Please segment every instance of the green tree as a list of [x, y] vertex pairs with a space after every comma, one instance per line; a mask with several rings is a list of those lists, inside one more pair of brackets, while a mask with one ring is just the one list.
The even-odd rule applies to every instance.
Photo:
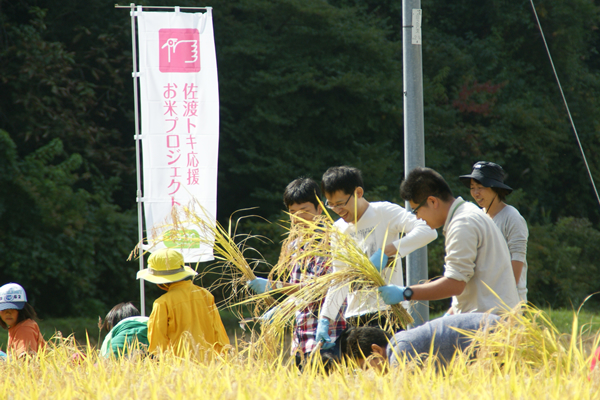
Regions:
[[0, 252], [3, 256], [0, 262], [0, 282], [16, 281], [24, 286], [34, 307], [43, 315], [61, 316], [103, 312], [126, 293], [130, 293], [135, 289], [134, 270], [124, 261], [135, 242], [135, 213], [120, 213], [117, 207], [108, 203], [110, 196], [101, 186], [93, 194], [83, 189], [73, 189], [79, 177], [75, 172], [83, 161], [78, 154], [66, 155], [60, 139], [55, 139], [22, 159], [18, 157], [15, 144], [7, 133], [0, 130]]
[[[136, 267], [123, 261], [136, 242], [134, 154], [129, 13], [106, 0], [52, 2], [48, 0], [0, 1], [0, 129], [4, 129], [2, 167], [4, 184], [0, 196], [4, 249], [12, 246], [11, 259], [0, 261], [0, 279], [25, 279], [44, 302], [73, 278], [78, 286], [69, 302], [42, 304], [57, 314], [65, 314], [138, 295], [133, 277]], [[254, 212], [275, 222], [283, 217], [281, 195], [286, 184], [301, 175], [318, 178], [331, 165], [350, 164], [364, 171], [367, 199], [399, 202], [398, 186], [403, 176], [402, 20], [400, 0], [367, 1], [349, 0], [230, 0], [213, 2], [220, 89], [221, 113], [218, 211], [223, 224], [235, 210], [258, 206]], [[562, 216], [589, 220], [591, 225], [577, 228], [592, 235], [600, 221], [600, 215], [530, 8], [527, 1], [486, 0], [482, 2], [433, 0], [423, 3], [423, 45], [426, 163], [444, 175], [457, 195], [470, 196], [457, 178], [479, 160], [491, 160], [503, 165], [508, 173], [507, 183], [517, 189], [509, 198], [532, 225], [531, 244], [545, 242], [561, 229]], [[545, 0], [535, 3], [594, 175], [598, 176], [599, 61], [598, 6], [591, 0]], [[281, 229], [258, 221], [241, 225], [243, 230], [270, 235], [274, 244], [263, 251], [273, 263], [276, 256]], [[443, 264], [440, 244], [430, 246], [431, 276], [438, 275]], [[531, 250], [532, 273], [547, 267], [544, 252]], [[550, 293], [532, 280], [532, 298], [541, 303]], [[164, 5], [198, 6], [192, 0], [163, 0]], [[85, 292], [100, 303], [82, 306]], [[28, 277], [20, 269], [31, 264]]]
[[387, 185], [389, 195], [396, 192], [399, 181], [397, 166], [402, 164], [401, 67], [399, 44], [386, 39], [387, 27], [382, 20], [362, 13], [354, 7], [339, 8], [322, 1], [280, 1], [248, 1], [224, 2], [215, 8], [215, 32], [220, 71], [221, 111], [220, 191], [219, 206], [230, 211], [251, 205], [260, 205], [260, 215], [271, 216], [281, 207], [281, 193], [288, 182], [301, 175], [308, 175], [318, 180], [328, 166], [350, 163], [363, 169], [368, 190]]
[[[1, 161], [3, 170], [0, 197], [1, 250], [4, 256], [0, 264], [0, 282], [17, 281], [25, 286], [32, 302], [41, 314], [59, 316], [106, 312], [116, 302], [136, 298], [135, 266], [125, 260], [137, 240], [133, 187], [125, 201], [122, 195], [125, 182], [133, 178], [134, 167], [131, 138], [120, 122], [128, 119], [121, 108], [123, 80], [114, 64], [122, 64], [128, 56], [113, 34], [96, 32], [93, 39], [89, 38], [84, 51], [77, 46], [93, 33], [82, 29], [83, 19], [72, 25], [64, 25], [68, 18], [56, 15], [66, 10], [47, 3], [50, 13], [27, 2], [4, 2], [0, 3], [0, 60], [0, 124], [3, 156]], [[114, 58], [109, 54], [115, 50], [121, 54]], [[60, 41], [61, 35], [70, 39], [66, 42]], [[124, 145], [126, 136], [130, 144]]]
[[[600, 287], [600, 270], [597, 264], [597, 254], [600, 249], [600, 232], [592, 227], [591, 223], [587, 220], [574, 218], [562, 218], [555, 224], [538, 225], [531, 227], [529, 246], [528, 299], [541, 306], [562, 307], [578, 307], [588, 295], [597, 292]], [[596, 308], [600, 307], [600, 299], [597, 294], [589, 300], [589, 304]]]
[[[513, 187], [526, 189], [521, 211], [533, 222], [541, 222], [544, 210], [556, 218], [569, 215], [588, 218], [597, 224], [599, 215], [598, 203], [590, 190], [591, 186], [570, 126], [529, 2], [486, 1], [475, 7], [469, 2], [461, 1], [453, 3], [432, 1], [424, 11], [424, 54], [426, 114], [426, 139], [428, 163], [453, 181], [458, 191], [465, 194], [455, 177], [469, 171], [474, 162], [482, 159], [494, 161], [502, 165], [509, 174], [507, 183]], [[600, 144], [598, 133], [598, 97], [600, 83], [597, 65], [591, 63], [589, 55], [597, 53], [593, 46], [597, 39], [598, 9], [592, 1], [582, 0], [567, 3], [554, 1], [538, 2], [538, 11], [550, 48], [594, 175], [598, 176], [597, 152]]]

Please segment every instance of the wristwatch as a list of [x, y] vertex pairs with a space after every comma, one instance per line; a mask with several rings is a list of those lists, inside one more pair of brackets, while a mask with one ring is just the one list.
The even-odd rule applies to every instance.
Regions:
[[410, 301], [413, 295], [413, 291], [410, 287], [406, 287], [403, 293], [404, 299], [408, 301]]
[[275, 288], [278, 289], [282, 289], [284, 286], [283, 282], [279, 281], [275, 282]]

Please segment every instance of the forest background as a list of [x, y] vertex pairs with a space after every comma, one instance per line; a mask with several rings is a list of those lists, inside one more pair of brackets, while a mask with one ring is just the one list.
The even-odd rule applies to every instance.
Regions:
[[[30, 301], [42, 317], [89, 316], [104, 315], [115, 303], [139, 299], [138, 261], [125, 261], [137, 242], [136, 188], [130, 17], [128, 10], [114, 9], [115, 0], [0, 0], [0, 284], [15, 280], [26, 288]], [[204, 4], [186, 0], [139, 1], [142, 5], [212, 6], [219, 76], [221, 121], [218, 188], [218, 219], [225, 225], [236, 210], [258, 207], [235, 216], [254, 214], [268, 219], [245, 218], [237, 231], [268, 236], [273, 243], [255, 243], [268, 262], [275, 263], [284, 233], [282, 192], [288, 182], [302, 175], [319, 180], [327, 167], [346, 164], [362, 169], [367, 199], [402, 203], [397, 190], [404, 175], [401, 0], [217, 0]], [[519, 209], [530, 227], [528, 254], [529, 301], [541, 307], [572, 307], [600, 288], [600, 209], [569, 122], [529, 1], [422, 0], [426, 164], [442, 173], [456, 194], [471, 199], [457, 177], [470, 172], [473, 162], [486, 159], [502, 165], [508, 174], [506, 183], [516, 189], [506, 201]], [[589, 0], [540, 0], [535, 3], [594, 178], [600, 176], [600, 34], [600, 2]], [[429, 277], [439, 276], [443, 270], [443, 235], [429, 247]], [[600, 310], [600, 298], [596, 295], [586, 304], [589, 309]], [[160, 292], [149, 286], [147, 307]], [[430, 302], [435, 311], [448, 306], [443, 302]]]

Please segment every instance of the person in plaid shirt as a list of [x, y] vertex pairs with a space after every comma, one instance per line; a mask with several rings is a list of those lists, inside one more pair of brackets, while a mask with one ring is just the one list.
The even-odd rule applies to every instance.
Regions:
[[[319, 312], [322, 303], [322, 302], [312, 304], [303, 310], [296, 312], [296, 323], [292, 348], [292, 354], [296, 354], [301, 353], [305, 355], [309, 355], [317, 345], [315, 338]], [[330, 272], [331, 266], [324, 257], [315, 257], [308, 262], [305, 268], [298, 263], [293, 267], [290, 279], [290, 284], [301, 284], [307, 277], [316, 276], [320, 276]], [[330, 325], [330, 338], [335, 343], [340, 336], [342, 332], [346, 327], [346, 323], [343, 314], [344, 307], [342, 307], [338, 313], [337, 317]], [[322, 350], [322, 352], [330, 352], [337, 356], [338, 349], [332, 351]], [[302, 356], [297, 354], [297, 362], [299, 357], [301, 362]]]
[[[322, 208], [318, 200], [321, 195], [319, 185], [313, 180], [309, 178], [298, 178], [290, 183], [286, 188], [283, 196], [284, 204], [292, 216], [292, 224], [299, 223], [295, 216], [308, 221], [312, 221], [322, 214]], [[319, 313], [322, 302], [311, 304], [308, 308], [296, 312], [296, 320], [292, 345], [292, 355], [295, 355], [297, 365], [300, 366], [303, 360], [318, 346], [315, 339]], [[297, 262], [292, 266], [289, 283], [273, 282], [263, 278], [257, 278], [249, 282], [249, 287], [258, 294], [276, 288], [281, 288], [289, 286], [294, 288], [310, 279], [330, 272], [331, 265], [326, 257], [314, 257], [302, 262]], [[337, 340], [346, 326], [343, 314], [345, 307], [341, 307], [336, 318], [330, 323], [330, 336], [333, 343]], [[293, 238], [282, 245], [282, 258], [287, 254], [302, 250], [297, 248], [296, 242]], [[321, 350], [322, 354], [329, 354], [335, 357], [339, 356], [339, 344], [331, 349]], [[286, 294], [291, 295], [295, 289], [290, 289]]]

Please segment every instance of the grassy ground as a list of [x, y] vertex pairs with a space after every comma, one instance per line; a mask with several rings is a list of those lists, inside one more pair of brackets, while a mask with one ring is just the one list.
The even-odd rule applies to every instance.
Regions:
[[[98, 320], [93, 318], [62, 318], [60, 319], [45, 319], [38, 321], [42, 333], [47, 340], [54, 335], [56, 331], [60, 331], [64, 337], [74, 334], [77, 341], [82, 344], [86, 344], [86, 331], [91, 345], [97, 345], [100, 337], [100, 343], [106, 332], [103, 332], [99, 337]], [[600, 312], [594, 312], [582, 310], [579, 315], [579, 331], [585, 336], [592, 336], [600, 331]], [[572, 333], [573, 310], [560, 310], [544, 309], [560, 332], [567, 334]], [[233, 313], [226, 311], [222, 311], [221, 316], [224, 324], [229, 335], [232, 339], [236, 334], [240, 337], [243, 332], [239, 325], [239, 321]], [[0, 348], [5, 350], [8, 336], [8, 332], [4, 330], [0, 329]], [[442, 315], [432, 314], [431, 319], [441, 316]]]
[[[571, 333], [573, 318], [573, 310], [561, 310], [543, 309], [550, 317], [557, 328], [563, 333]], [[596, 334], [600, 329], [600, 313], [594, 313], [583, 309], [579, 314], [579, 330], [584, 334]]]
[[[93, 346], [102, 341], [107, 332], [104, 332], [100, 335], [97, 318], [50, 318], [38, 320], [38, 324], [43, 335], [47, 339], [53, 336], [59, 330], [64, 338], [74, 333], [76, 341], [84, 345], [88, 339]], [[229, 335], [233, 338], [236, 333], [239, 335], [242, 331], [237, 318], [233, 313], [226, 311], [221, 311], [221, 317]], [[0, 329], [0, 349], [5, 350], [8, 337], [8, 331]]]

